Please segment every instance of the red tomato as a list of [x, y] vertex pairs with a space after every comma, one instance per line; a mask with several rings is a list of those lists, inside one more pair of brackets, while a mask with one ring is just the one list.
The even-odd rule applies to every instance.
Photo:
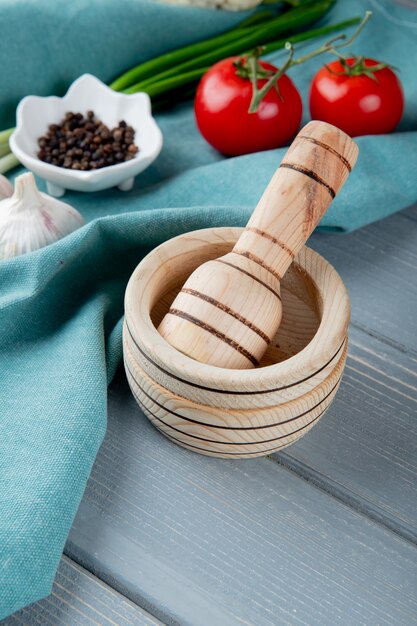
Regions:
[[[231, 156], [272, 149], [286, 144], [296, 133], [300, 125], [302, 113], [302, 102], [299, 94], [291, 79], [284, 75], [279, 79], [278, 85], [281, 98], [273, 87], [260, 103], [257, 113], [247, 113], [252, 98], [253, 88], [249, 79], [239, 77], [233, 64], [239, 57], [231, 57], [218, 62], [204, 75], [198, 87], [195, 100], [195, 113], [197, 125], [204, 138], [215, 148], [226, 155]], [[259, 61], [263, 69], [276, 71], [276, 67], [268, 63]], [[262, 79], [257, 82], [259, 89], [265, 84], [266, 79]]]
[[[350, 75], [343, 73], [344, 69], [339, 60], [335, 60], [326, 66], [320, 69], [313, 79], [310, 91], [310, 111], [312, 119], [326, 121], [338, 127], [352, 136], [389, 133], [396, 127], [402, 116], [404, 105], [404, 98], [401, 84], [397, 76], [390, 68], [385, 67], [374, 72], [375, 80], [365, 74], [355, 75]], [[372, 59], [364, 59], [365, 67], [371, 67], [379, 63]], [[353, 65], [355, 59], [351, 58], [346, 60], [349, 66]]]

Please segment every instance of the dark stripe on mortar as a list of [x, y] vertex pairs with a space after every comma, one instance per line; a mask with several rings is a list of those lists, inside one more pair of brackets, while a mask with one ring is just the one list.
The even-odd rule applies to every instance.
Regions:
[[300, 428], [296, 430], [274, 438], [251, 442], [236, 442], [213, 440], [188, 433], [165, 422], [149, 409], [132, 390], [135, 399], [142, 409], [146, 410], [152, 417], [167, 427], [188, 437], [199, 440], [226, 446], [233, 445], [256, 445], [278, 441], [285, 438], [290, 437], [294, 434], [299, 433], [308, 428], [318, 420], [324, 413], [328, 407], [322, 410], [316, 417]]
[[298, 419], [313, 411], [329, 398], [339, 384], [341, 376], [338, 378], [335, 384], [327, 394], [315, 405], [309, 409], [287, 420], [276, 423], [259, 426], [252, 426], [246, 427], [238, 426], [234, 427], [228, 426], [211, 424], [192, 419], [174, 411], [168, 408], [156, 400], [139, 384], [126, 360], [125, 361], [125, 366], [128, 371], [130, 376], [141, 392], [151, 400], [155, 404], [168, 413], [183, 420], [203, 426], [213, 428], [228, 430], [257, 430], [276, 427], [289, 423]]
[[136, 347], [143, 357], [163, 373], [180, 382], [196, 388], [211, 392], [229, 395], [256, 395], [275, 392], [290, 388], [307, 381], [308, 380], [318, 374], [328, 366], [336, 357], [346, 342], [347, 337], [345, 337], [335, 354], [320, 368], [305, 378], [285, 386], [270, 389], [255, 391], [240, 391], [220, 389], [213, 389], [197, 383], [183, 379], [165, 369], [148, 356], [140, 347], [130, 331], [129, 325], [125, 317], [125, 324], [130, 336]]

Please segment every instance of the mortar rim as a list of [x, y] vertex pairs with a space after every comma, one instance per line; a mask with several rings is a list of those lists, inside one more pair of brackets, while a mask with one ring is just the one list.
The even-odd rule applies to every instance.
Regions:
[[[331, 302], [323, 300], [323, 309], [319, 327], [310, 342], [300, 351], [291, 357], [278, 363], [254, 369], [228, 369], [200, 363], [178, 351], [165, 341], [158, 332], [150, 317], [152, 306], [146, 306], [146, 297], [149, 305], [149, 279], [161, 264], [161, 256], [165, 262], [178, 255], [178, 241], [185, 240], [191, 245], [193, 240], [200, 241], [203, 245], [228, 244], [233, 245], [244, 229], [236, 227], [217, 227], [191, 231], [168, 240], [150, 252], [136, 267], [127, 285], [125, 296], [125, 316], [135, 340], [147, 357], [154, 362], [167, 374], [178, 378], [184, 382], [199, 386], [204, 382], [204, 389], [215, 391], [230, 389], [232, 393], [241, 389], [276, 387], [277, 380], [291, 386], [314, 376], [319, 367], [334, 357], [347, 335], [350, 313], [350, 306], [348, 294], [341, 278], [332, 265], [318, 253], [305, 246], [297, 256], [295, 262], [312, 280], [321, 298], [325, 292], [325, 279], [333, 278], [337, 287], [337, 298], [332, 298]], [[140, 283], [142, 296], [140, 307], [135, 307], [133, 300], [138, 283]], [[325, 268], [326, 278], [308, 270], [309, 265], [314, 271], [320, 264]], [[340, 315], [329, 316], [333, 309], [340, 309]], [[332, 326], [326, 328], [325, 323], [332, 316]], [[326, 342], [322, 341], [327, 332]], [[168, 253], [176, 251], [175, 255]]]

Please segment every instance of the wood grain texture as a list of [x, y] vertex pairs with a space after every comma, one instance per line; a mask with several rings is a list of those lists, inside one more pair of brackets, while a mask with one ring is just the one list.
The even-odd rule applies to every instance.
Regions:
[[350, 353], [343, 382], [325, 424], [312, 431], [305, 446], [302, 442], [276, 458], [296, 472], [404, 537], [417, 543], [417, 467], [415, 418], [417, 413], [417, 299], [417, 205], [409, 209], [354, 233], [339, 238], [322, 234], [313, 236], [309, 242], [333, 263], [347, 284], [352, 304]]
[[0, 622], [1, 626], [137, 626], [163, 626], [161, 622], [124, 597], [68, 558], [64, 555], [58, 569], [52, 592], [48, 597], [17, 612], [12, 616]]
[[335, 360], [334, 367], [325, 379], [310, 392], [288, 403], [272, 407], [236, 411], [196, 404], [173, 394], [150, 379], [144, 370], [133, 360], [128, 345], [124, 346], [125, 369], [132, 392], [140, 407], [156, 428], [178, 443], [204, 454], [227, 457], [241, 458], [267, 454], [291, 444], [303, 436], [321, 419], [333, 400], [340, 382], [347, 354], [347, 341], [339, 357]]
[[[184, 291], [179, 293], [158, 329], [162, 336], [178, 350], [201, 362], [224, 368], [243, 369], [257, 366], [269, 345], [260, 334], [252, 331], [254, 325], [270, 338], [275, 335], [281, 320], [283, 306], [273, 293], [279, 293], [282, 277], [326, 211], [331, 202], [346, 180], [356, 160], [358, 151], [356, 144], [341, 130], [324, 122], [312, 121], [303, 128], [294, 140], [262, 196], [247, 225], [232, 250], [220, 259], [222, 263], [211, 260], [207, 262], [199, 261], [199, 267], [187, 278]], [[228, 315], [227, 310], [231, 310], [240, 316]], [[202, 292], [205, 298], [191, 295]], [[177, 239], [177, 246], [181, 250], [181, 239]], [[262, 284], [269, 284], [269, 290], [262, 288]], [[170, 271], [172, 262], [167, 265], [166, 272]], [[254, 283], [253, 275], [258, 277]]]
[[277, 434], [288, 433], [287, 427], [291, 428], [301, 426], [309, 421], [309, 413], [315, 410], [320, 411], [327, 406], [335, 392], [341, 378], [346, 358], [348, 345], [345, 341], [332, 369], [328, 375], [315, 390], [282, 405], [236, 410], [210, 406], [188, 401], [186, 398], [173, 394], [150, 379], [144, 370], [129, 358], [129, 347], [125, 347], [125, 368], [132, 391], [143, 402], [154, 410], [158, 407], [173, 415], [182, 416], [182, 421], [207, 426], [207, 432], [230, 433], [236, 438], [240, 431], [261, 431], [267, 436]]
[[417, 362], [415, 358], [375, 338], [369, 337], [362, 331], [352, 328], [349, 355], [342, 384], [324, 423], [312, 431], [305, 443], [300, 441], [281, 455], [277, 455], [277, 460], [356, 508], [417, 544]]
[[313, 235], [308, 243], [329, 261], [340, 274], [348, 290], [352, 307], [352, 322], [370, 334], [379, 336], [384, 342], [397, 346], [400, 350], [409, 352], [417, 358], [417, 317], [415, 313], [417, 304], [417, 228], [415, 224], [417, 219], [417, 208], [411, 208], [353, 233], [339, 237], [322, 233]]
[[212, 459], [183, 450], [160, 435], [141, 414], [123, 379], [118, 379], [110, 391], [108, 433], [97, 460], [66, 548], [67, 552], [103, 579], [110, 582], [166, 623], [199, 626], [250, 624], [260, 626], [275, 624], [366, 625], [383, 624], [409, 625], [417, 623], [417, 551], [415, 547], [268, 459], [240, 462]]

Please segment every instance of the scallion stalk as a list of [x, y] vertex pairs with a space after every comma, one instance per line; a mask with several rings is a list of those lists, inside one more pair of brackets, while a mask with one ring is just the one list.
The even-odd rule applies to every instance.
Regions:
[[[140, 91], [144, 91], [152, 97], [159, 95], [171, 89], [171, 79], [175, 85], [175, 81], [178, 77], [179, 84], [185, 85], [198, 80], [207, 70], [205, 64], [207, 55], [203, 55], [195, 60], [200, 67], [189, 70], [187, 62], [177, 67], [155, 76], [154, 80], [144, 81], [125, 90], [124, 93], [134, 93]], [[333, 25], [310, 30], [278, 41], [267, 43], [264, 47], [263, 55], [265, 55], [284, 48], [286, 43], [289, 42], [294, 44], [323, 36], [356, 24], [360, 22], [360, 18], [353, 18]], [[222, 49], [221, 59], [227, 56]], [[240, 52], [244, 54], [249, 52], [246, 48]]]
[[3, 156], [0, 160], [0, 174], [3, 174], [8, 171], [12, 169], [20, 164], [18, 160], [14, 155], [14, 154], [11, 153], [6, 156]]
[[[268, 25], [244, 35], [243, 32], [241, 38], [228, 44], [210, 51], [205, 54], [192, 58], [184, 62], [148, 78], [148, 79], [139, 83], [140, 87], [137, 84], [122, 91], [127, 94], [134, 93], [150, 85], [175, 75], [189, 72], [200, 67], [209, 67], [221, 59], [234, 55], [243, 53], [249, 48], [264, 45], [283, 32], [288, 31], [287, 21], [284, 26], [278, 19], [272, 20]], [[323, 7], [328, 7], [328, 2], [321, 2], [310, 8], [309, 12], [304, 12], [303, 17], [307, 22], [314, 21], [323, 14]], [[294, 23], [290, 30], [294, 28]]]
[[116, 91], [121, 91], [140, 80], [142, 80], [178, 63], [188, 60], [193, 54], [200, 55], [217, 46], [224, 45], [225, 42], [238, 39], [242, 37], [242, 33], [253, 29], [252, 26], [247, 28], [232, 30], [203, 41], [195, 43], [189, 45], [163, 54], [147, 61], [143, 62], [124, 73], [112, 82], [109, 86]]
[[[231, 50], [238, 48], [240, 50], [244, 49], [270, 41], [279, 34], [303, 27], [323, 16], [331, 8], [335, 0], [324, 0], [292, 9], [265, 23], [257, 26], [233, 30], [218, 36], [166, 53], [137, 66], [122, 75], [110, 84], [111, 88], [117, 91], [122, 91], [133, 85], [155, 76], [182, 63], [193, 61], [196, 57], [215, 52], [221, 48]], [[231, 46], [233, 42], [239, 42], [237, 46]], [[234, 52], [227, 52], [228, 55]]]
[[8, 143], [4, 143], [6, 144], [0, 144], [0, 157], [2, 157], [10, 153], [11, 151]]
[[[208, 71], [209, 66], [203, 68], [199, 68], [186, 72], [174, 75], [156, 82], [141, 90], [146, 92], [152, 98], [159, 96], [170, 91], [197, 81], [201, 78], [202, 75]], [[127, 89], [125, 93], [129, 92]]]
[[5, 130], [1, 131], [0, 132], [0, 144], [7, 144], [11, 135], [15, 129], [13, 127]]

